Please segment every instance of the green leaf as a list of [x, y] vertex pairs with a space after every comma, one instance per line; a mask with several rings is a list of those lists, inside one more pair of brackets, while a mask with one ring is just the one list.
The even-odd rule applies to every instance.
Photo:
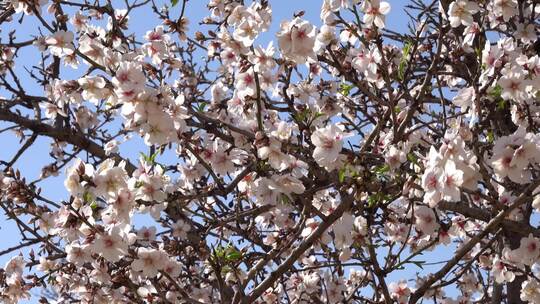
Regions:
[[493, 143], [494, 141], [494, 134], [492, 130], [489, 130], [487, 133], [487, 139], [489, 143]]
[[319, 112], [315, 113], [315, 114], [313, 118], [313, 120], [317, 120], [316, 119], [325, 115], [325, 113]]
[[368, 197], [368, 208], [372, 208], [376, 206], [378, 203], [378, 194], [374, 194], [376, 195], [372, 195]]
[[239, 260], [243, 257], [242, 253], [233, 246], [231, 245], [227, 245], [227, 247], [222, 247], [221, 245], [214, 249], [214, 254], [213, 254], [216, 259], [222, 261], [226, 264], [230, 264]]
[[378, 193], [372, 195], [368, 197], [368, 208], [372, 208], [376, 206], [380, 203], [391, 200], [391, 196], [382, 192], [378, 192]]
[[148, 162], [149, 158], [145, 153], [141, 152], [139, 152], [140, 155], [142, 159]]
[[374, 169], [374, 173], [379, 177], [385, 175], [385, 173], [389, 172], [390, 170], [390, 168], [388, 164], [384, 164], [386, 165], [379, 166]]
[[501, 110], [505, 109], [506, 105], [506, 104], [505, 100], [501, 99], [497, 104], [497, 109]]
[[159, 148], [157, 151], [152, 154], [149, 158], [149, 162], [151, 163], [155, 163], [155, 160], [160, 151]]
[[412, 153], [408, 153], [407, 156], [407, 158], [409, 161], [410, 162], [417, 165], [418, 164], [418, 160], [417, 156]]
[[359, 173], [358, 172], [354, 170], [354, 167], [347, 165], [339, 170], [338, 173], [338, 179], [340, 183], [343, 183], [346, 177], [354, 177], [358, 176]]
[[297, 112], [294, 116], [295, 120], [299, 122], [301, 121], [304, 122], [308, 122], [308, 118], [310, 118], [312, 113], [312, 111], [308, 108], [307, 108], [300, 112]]
[[343, 183], [345, 179], [346, 175], [347, 168], [341, 168], [338, 172], [338, 179], [340, 183]]
[[481, 59], [482, 57], [482, 49], [479, 48], [475, 48], [475, 52], [477, 56], [477, 57]]
[[204, 102], [200, 102], [202, 103], [199, 103], [199, 105], [197, 109], [198, 112], [204, 112], [205, 109], [208, 104], [209, 103]]
[[502, 87], [500, 85], [496, 85], [489, 93], [490, 95], [496, 99], [500, 99], [501, 97], [502, 91]]
[[83, 194], [83, 201], [87, 203], [93, 202], [93, 197], [91, 193], [87, 191], [86, 190]]
[[173, 7], [178, 4], [179, 0], [171, 0], [171, 3], [172, 7]]
[[339, 92], [344, 96], [349, 96], [351, 89], [352, 91], [353, 85], [344, 83], [343, 83], [341, 83]]
[[407, 65], [407, 61], [410, 59], [408, 57], [412, 46], [410, 42], [408, 41], [404, 44], [402, 55], [399, 65], [398, 70], [398, 79], [400, 80], [404, 80], [404, 75], [405, 69]]
[[155, 164], [155, 160], [157, 156], [160, 152], [159, 148], [158, 150], [151, 155], [149, 156], [142, 152], [139, 152], [140, 155], [142, 159], [146, 161], [146, 162], [151, 164]]
[[225, 256], [225, 260], [228, 262], [234, 262], [240, 260], [242, 257], [242, 253], [232, 246], [228, 248], [227, 253]]

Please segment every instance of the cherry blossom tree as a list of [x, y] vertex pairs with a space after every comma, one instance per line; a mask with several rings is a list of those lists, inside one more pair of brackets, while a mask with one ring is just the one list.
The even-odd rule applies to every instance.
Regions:
[[[0, 161], [0, 208], [19, 233], [17, 245], [0, 248], [0, 254], [8, 261], [0, 271], [0, 303], [17, 303], [34, 295], [45, 303], [540, 303], [540, 47], [539, 30], [540, 4], [533, 0], [410, 0], [401, 14], [409, 17], [408, 28], [390, 29], [387, 22], [392, 3], [378, 0], [321, 0], [320, 20], [308, 20], [302, 12], [290, 12], [288, 20], [272, 20], [272, 5], [285, 5], [277, 0], [209, 0], [208, 15], [201, 20], [189, 20], [191, 1], [113, 0], [9, 0], [0, 2], [0, 137], [17, 152]], [[18, 163], [31, 153], [40, 153], [40, 177], [30, 177]], [[147, 34], [134, 31], [134, 13], [144, 11]], [[65, 190], [60, 199], [51, 199], [50, 182]], [[260, 42], [262, 34], [272, 36], [271, 42]]]

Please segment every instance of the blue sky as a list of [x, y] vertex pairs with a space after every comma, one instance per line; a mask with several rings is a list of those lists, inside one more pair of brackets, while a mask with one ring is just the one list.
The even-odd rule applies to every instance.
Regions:
[[[319, 16], [322, 0], [274, 0], [270, 1], [273, 11], [273, 21], [272, 26], [268, 32], [260, 36], [255, 44], [267, 45], [269, 41], [275, 40], [275, 34], [278, 30], [281, 21], [292, 18], [293, 13], [301, 10], [305, 11], [304, 19], [309, 20], [318, 26], [320, 22]], [[36, 142], [17, 163], [15, 167], [19, 169], [28, 180], [34, 180], [39, 176], [41, 168], [44, 164], [50, 163], [52, 159], [48, 155], [50, 140], [40, 137]], [[161, 22], [146, 10], [137, 9], [130, 16], [130, 31], [136, 34], [138, 38], [142, 38], [146, 31], [152, 29]], [[198, 22], [209, 13], [205, 7], [207, 1], [197, 0], [191, 0], [187, 6], [186, 15], [190, 20], [189, 29], [191, 33], [199, 30], [205, 32], [209, 27], [199, 27]], [[408, 1], [389, 1], [393, 8], [387, 18], [387, 27], [400, 32], [407, 31], [407, 16], [403, 12], [403, 5]], [[18, 232], [14, 224], [6, 221], [3, 214], [0, 214], [0, 250], [15, 245], [20, 241]], [[63, 187], [64, 175], [60, 174], [57, 178], [50, 178], [45, 182], [40, 184], [46, 197], [56, 200], [67, 199], [66, 192]], [[4, 40], [11, 28], [17, 28], [18, 40], [29, 40], [29, 34], [36, 34], [37, 21], [34, 17], [26, 16], [22, 27], [12, 21], [12, 27], [3, 28], [0, 35]], [[0, 143], [4, 143], [0, 153], [0, 159], [5, 160], [10, 159], [19, 147], [18, 141], [12, 134], [0, 134]], [[146, 152], [147, 148], [138, 137], [134, 136], [132, 141], [122, 146], [121, 154], [134, 160], [138, 158], [140, 151]], [[40, 60], [36, 49], [22, 52], [15, 63], [23, 64], [29, 68]], [[388, 281], [414, 278], [416, 269], [409, 269], [402, 272], [397, 272], [391, 275]], [[37, 95], [43, 94], [42, 89], [36, 86], [30, 80], [30, 91]], [[24, 79], [28, 79], [24, 66], [18, 65], [15, 70]], [[75, 77], [78, 73], [65, 68], [62, 72], [65, 78]], [[7, 261], [8, 257], [0, 257], [0, 266]], [[176, 6], [173, 10], [179, 11], [180, 7]], [[0, 96], [6, 94], [0, 90]], [[0, 129], [6, 126], [0, 123]]]

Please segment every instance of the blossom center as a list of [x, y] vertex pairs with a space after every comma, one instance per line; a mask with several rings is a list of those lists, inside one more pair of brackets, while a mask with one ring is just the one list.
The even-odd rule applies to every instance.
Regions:
[[112, 239], [108, 238], [104, 240], [104, 243], [106, 248], [110, 248], [114, 246], [114, 241]]

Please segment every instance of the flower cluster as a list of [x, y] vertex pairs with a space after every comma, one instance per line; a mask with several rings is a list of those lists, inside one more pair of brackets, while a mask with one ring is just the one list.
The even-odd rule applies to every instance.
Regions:
[[[388, 2], [377, 0], [323, 0], [318, 21], [302, 10], [275, 21], [275, 9], [286, 10], [281, 2], [265, 0], [153, 1], [81, 1], [11, 0], [0, 5], [0, 141], [9, 143], [0, 160], [0, 207], [21, 241], [0, 247], [4, 267], [0, 269], [0, 303], [14, 303], [33, 298], [34, 291], [43, 290], [42, 303], [414, 303], [433, 300], [438, 303], [540, 303], [540, 230], [536, 224], [540, 210], [540, 104], [539, 5], [533, 0], [448, 1], [399, 3], [392, 10]], [[401, 13], [404, 5], [410, 26], [392, 30], [394, 16]], [[193, 23], [194, 6], [205, 4], [209, 15]]]

